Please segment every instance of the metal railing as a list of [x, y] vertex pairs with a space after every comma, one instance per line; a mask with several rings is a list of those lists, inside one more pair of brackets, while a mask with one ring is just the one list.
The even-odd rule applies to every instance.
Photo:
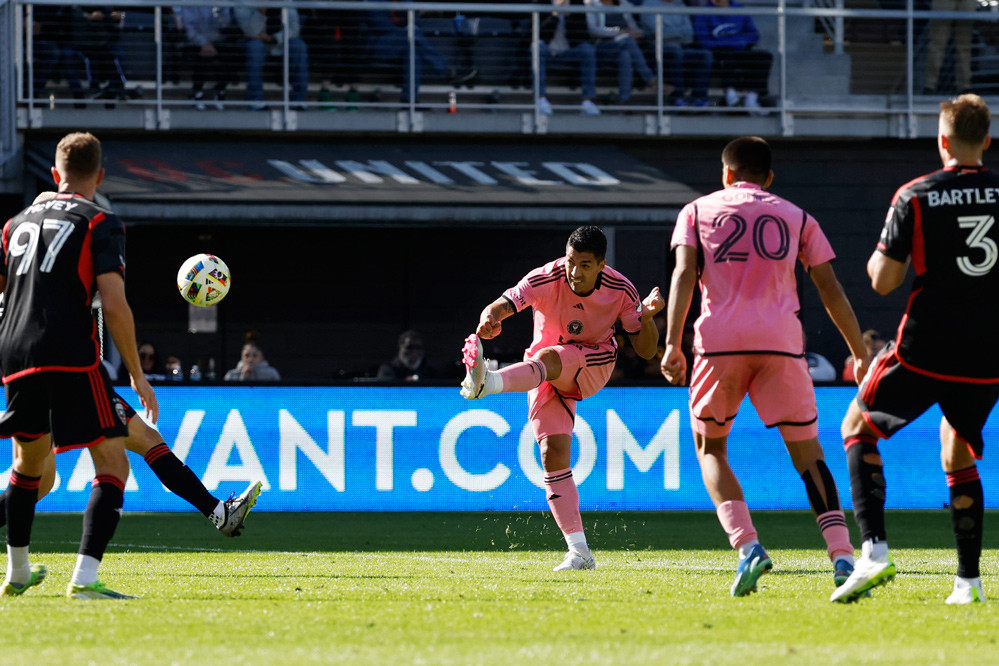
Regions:
[[[637, 43], [656, 85], [620, 83], [621, 51], [597, 44], [599, 117], [581, 116], [579, 68], [548, 67], [548, 102], [542, 99], [540, 81], [542, 24], [549, 15], [621, 15], [623, 7], [532, 4], [294, 0], [182, 0], [161, 4], [132, 0], [114, 4], [125, 16], [90, 31], [97, 22], [53, 27], [45, 21], [64, 2], [1, 0], [0, 11], [14, 14], [0, 23], [0, 45], [14, 45], [14, 75], [0, 74], [4, 90], [16, 87], [17, 123], [20, 128], [49, 127], [87, 122], [140, 129], [227, 129], [569, 133], [684, 135], [731, 133], [733, 123], [754, 132], [782, 135], [933, 136], [940, 95], [958, 91], [949, 71], [969, 56], [975, 77], [970, 87], [986, 94], [999, 85], [999, 16], [988, 4], [970, 13], [917, 11], [912, 0], [906, 10], [845, 9], [842, 0], [802, 0], [802, 5], [762, 0], [735, 9], [709, 6], [633, 6], [626, 10], [637, 21], [651, 16], [653, 27]], [[710, 106], [693, 106], [691, 97], [676, 97], [663, 48], [664, 19], [751, 16], [761, 35], [755, 50], [772, 53], [773, 59], [760, 107], [747, 106], [744, 90], [735, 90], [741, 102], [731, 106], [723, 72], [716, 67], [711, 77]], [[244, 73], [246, 35], [232, 26], [226, 32], [234, 47], [223, 67], [233, 81], [223, 96], [192, 99], [191, 71], [200, 61], [170, 13], [210, 5], [230, 12], [274, 9], [267, 21], [286, 36], [269, 45], [263, 73], [263, 99], [251, 98]], [[948, 46], [935, 94], [923, 94], [927, 28], [935, 20], [974, 27], [972, 54]], [[398, 25], [396, 37], [376, 39], [368, 19], [389, 12]], [[115, 88], [112, 75], [94, 73], [97, 63], [106, 59], [110, 50], [113, 67], [121, 66], [127, 81]], [[307, 88], [295, 87], [302, 61], [295, 48], [307, 50]], [[86, 43], [89, 31], [105, 39], [101, 44]], [[99, 3], [74, 3], [90, 11]], [[630, 67], [642, 72], [635, 57]]]

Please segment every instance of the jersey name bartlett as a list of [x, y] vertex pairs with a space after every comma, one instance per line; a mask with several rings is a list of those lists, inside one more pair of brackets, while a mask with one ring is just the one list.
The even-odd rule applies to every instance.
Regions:
[[953, 205], [984, 204], [992, 204], [999, 203], [999, 188], [987, 187], [983, 188], [964, 188], [936, 191], [932, 190], [928, 192], [926, 199], [929, 207]]

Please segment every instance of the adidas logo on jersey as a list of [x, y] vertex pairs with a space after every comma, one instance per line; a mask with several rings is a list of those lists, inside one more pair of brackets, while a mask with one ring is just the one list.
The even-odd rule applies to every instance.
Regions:
[[581, 303], [577, 303], [577, 304], [573, 306], [573, 309], [577, 309], [584, 310], [584, 308], [582, 304]]

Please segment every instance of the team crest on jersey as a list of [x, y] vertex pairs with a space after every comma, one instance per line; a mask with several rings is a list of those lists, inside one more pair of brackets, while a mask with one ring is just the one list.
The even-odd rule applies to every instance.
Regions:
[[114, 401], [114, 406], [115, 412], [119, 420], [122, 424], [127, 425], [128, 420], [127, 417], [127, 413], [123, 403], [120, 399], [116, 397]]
[[578, 335], [583, 331], [583, 323], [578, 320], [573, 320], [568, 323], [567, 327], [567, 331], [573, 336]]

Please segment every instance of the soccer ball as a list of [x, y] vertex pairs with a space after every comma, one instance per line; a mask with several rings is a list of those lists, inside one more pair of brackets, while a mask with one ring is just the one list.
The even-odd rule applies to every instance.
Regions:
[[177, 287], [182, 297], [191, 304], [200, 307], [206, 307], [214, 305], [223, 299], [229, 291], [231, 281], [229, 269], [223, 261], [214, 255], [202, 253], [191, 257], [184, 262], [178, 271], [177, 280]]

